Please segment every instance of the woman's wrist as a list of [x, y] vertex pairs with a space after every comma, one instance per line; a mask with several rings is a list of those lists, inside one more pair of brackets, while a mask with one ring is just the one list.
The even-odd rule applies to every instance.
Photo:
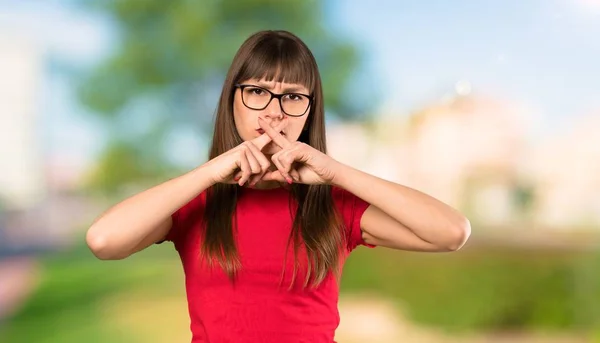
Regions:
[[203, 190], [208, 188], [212, 186], [217, 183], [214, 177], [214, 173], [209, 163], [207, 162], [197, 167], [190, 172], [193, 180], [193, 185], [200, 185], [203, 189]]

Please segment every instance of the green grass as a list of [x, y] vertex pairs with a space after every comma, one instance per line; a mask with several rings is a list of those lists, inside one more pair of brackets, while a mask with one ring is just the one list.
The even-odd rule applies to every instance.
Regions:
[[509, 249], [492, 249], [482, 247], [466, 249], [450, 254], [430, 254], [399, 252], [386, 249], [358, 249], [347, 263], [341, 291], [369, 291], [395, 300], [412, 319], [424, 324], [437, 326], [452, 331], [507, 330], [517, 329], [534, 330], [590, 330], [600, 324], [600, 273], [600, 261], [597, 254]]
[[163, 247], [150, 250], [122, 261], [97, 261], [85, 246], [80, 246], [70, 251], [44, 258], [41, 284], [25, 305], [7, 324], [0, 341], [13, 343], [28, 342], [48, 343], [53, 342], [69, 343], [73, 342], [130, 342], [134, 340], [125, 333], [103, 324], [105, 319], [100, 307], [107, 298], [116, 294], [141, 287], [151, 288], [156, 295], [175, 290], [177, 281], [182, 282], [174, 274], [181, 273], [175, 268], [167, 268], [166, 266], [177, 266], [178, 258], [173, 254], [166, 254]]
[[[396, 302], [401, 309], [416, 322], [453, 331], [552, 330], [579, 330], [590, 331], [600, 325], [600, 260], [597, 254], [546, 251], [495, 249], [479, 247], [448, 254], [431, 254], [399, 252], [380, 248], [374, 249], [358, 248], [346, 263], [341, 292], [371, 292]], [[183, 297], [183, 275], [178, 256], [170, 244], [163, 244], [121, 261], [97, 261], [84, 246], [42, 259], [43, 270], [41, 284], [25, 305], [7, 324], [0, 341], [13, 343], [30, 342], [44, 343], [57, 342], [140, 342], [140, 337], [133, 337], [131, 331], [108, 324], [102, 306], [107, 300], [123, 294], [135, 294], [141, 290], [153, 297]]]

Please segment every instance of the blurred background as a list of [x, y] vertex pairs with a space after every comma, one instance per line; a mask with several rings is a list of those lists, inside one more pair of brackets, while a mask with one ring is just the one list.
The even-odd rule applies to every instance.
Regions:
[[176, 0], [40, 0], [20, 1], [0, 0], [0, 291], [0, 342], [187, 342], [190, 338], [182, 271], [177, 254], [170, 244], [158, 245], [120, 262], [98, 262], [84, 244], [85, 229], [109, 206], [141, 190], [181, 174], [206, 161], [215, 107], [226, 71], [238, 47], [253, 32], [262, 29], [288, 29], [303, 38], [317, 57], [324, 81], [330, 154], [346, 164], [421, 190], [458, 208], [470, 217], [473, 233], [465, 248], [453, 254], [425, 254], [359, 247], [346, 264], [340, 299], [341, 324], [336, 337], [339, 343], [390, 342], [600, 342], [600, 134], [600, 0], [365, 1]]

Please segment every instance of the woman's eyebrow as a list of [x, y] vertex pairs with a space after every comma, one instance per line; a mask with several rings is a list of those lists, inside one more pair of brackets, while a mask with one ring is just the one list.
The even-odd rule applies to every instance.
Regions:
[[[283, 89], [283, 93], [300, 93], [306, 89], [302, 86], [290, 86], [288, 87], [284, 87]], [[262, 82], [256, 82], [257, 85], [261, 87], [272, 91], [274, 85], [266, 83]]]

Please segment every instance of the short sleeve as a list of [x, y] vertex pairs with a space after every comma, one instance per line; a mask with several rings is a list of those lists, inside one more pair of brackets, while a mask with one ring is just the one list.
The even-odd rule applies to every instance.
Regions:
[[174, 243], [177, 246], [180, 241], [186, 236], [189, 230], [196, 222], [200, 220], [203, 210], [205, 202], [205, 192], [203, 192], [186, 204], [177, 210], [171, 215], [172, 225], [164, 240], [157, 242], [159, 244], [165, 241], [169, 241]]
[[348, 253], [361, 244], [370, 248], [374, 248], [376, 246], [369, 244], [367, 244], [362, 237], [362, 231], [360, 225], [362, 216], [370, 204], [346, 190], [335, 187], [333, 189], [333, 196], [337, 207], [343, 219], [346, 232]]

